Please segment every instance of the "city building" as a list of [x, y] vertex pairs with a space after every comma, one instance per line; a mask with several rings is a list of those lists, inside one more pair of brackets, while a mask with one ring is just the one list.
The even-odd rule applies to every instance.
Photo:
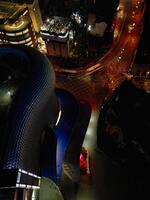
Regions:
[[[145, 11], [145, 0], [121, 0], [114, 20], [114, 12], [111, 5], [118, 1], [102, 0], [88, 0], [94, 3], [89, 13], [72, 11], [64, 16], [61, 12], [56, 12], [55, 6], [59, 5], [57, 10], [65, 12], [61, 6], [61, 2], [76, 2], [80, 0], [38, 0], [48, 5], [43, 20], [45, 24], [41, 26], [40, 34], [46, 42], [48, 59], [37, 51], [33, 54], [34, 48], [29, 48], [29, 52], [25, 51], [26, 46], [19, 51], [18, 46], [12, 47], [5, 45], [0, 45], [0, 123], [0, 163], [2, 167], [0, 167], [0, 199], [10, 199], [7, 186], [12, 179], [8, 171], [19, 168], [15, 173], [15, 182], [8, 186], [18, 191], [12, 198], [16, 200], [31, 199], [27, 194], [34, 188], [42, 195], [38, 197], [33, 189], [32, 199], [37, 200], [41, 199], [62, 200], [79, 199], [98, 200], [102, 199], [119, 200], [147, 199], [150, 195], [148, 182], [150, 178], [150, 149], [149, 144], [150, 138], [149, 134], [150, 128], [150, 75], [148, 22], [144, 23], [143, 31], [143, 19]], [[26, 1], [24, 16], [28, 16], [32, 26], [36, 29], [35, 21], [31, 16], [36, 11], [36, 1]], [[108, 42], [103, 44], [103, 39], [109, 41], [104, 29], [108, 30], [113, 22], [114, 30], [111, 36], [112, 42], [108, 51]], [[86, 41], [91, 41], [87, 57], [84, 53], [88, 47]], [[82, 14], [87, 14], [87, 19], [82, 22]], [[75, 57], [82, 66], [72, 62]], [[53, 191], [56, 195], [56, 189], [60, 197], [53, 197]], [[59, 104], [55, 111], [55, 102]], [[82, 59], [89, 64], [81, 63]], [[53, 64], [49, 65], [48, 58]], [[45, 16], [48, 9], [49, 16]], [[13, 111], [14, 115], [7, 115]], [[11, 0], [16, 3], [25, 1], [15, 1]], [[36, 177], [35, 183], [31, 180]], [[70, 19], [65, 22], [66, 17]], [[87, 39], [85, 35], [92, 40]], [[53, 71], [55, 70], [56, 78]], [[29, 6], [31, 6], [31, 14]]]
[[[106, 16], [107, 10], [105, 7], [105, 15], [103, 10], [98, 8], [103, 7], [103, 3], [97, 5], [92, 1], [88, 0], [80, 1], [58, 1], [60, 2], [48, 0], [40, 2], [40, 6], [42, 14], [43, 20], [43, 24], [40, 30], [40, 35], [46, 43], [47, 54], [51, 60], [54, 65], [67, 68], [76, 67], [80, 67], [87, 66], [87, 63], [93, 62], [93, 58], [96, 59], [98, 55], [103, 55], [110, 46], [112, 42], [112, 37], [113, 31], [111, 26], [111, 22]], [[117, 4], [113, 5], [113, 9], [111, 11], [113, 17], [116, 12]]]
[[[50, 165], [46, 162], [51, 160], [55, 157], [48, 156], [52, 153], [45, 157], [48, 152], [46, 148], [47, 144], [51, 148], [55, 147], [55, 140], [52, 135], [52, 139], [46, 139], [51, 135], [49, 131], [54, 127], [58, 118], [59, 108], [58, 101], [54, 90], [55, 82], [55, 76], [52, 65], [51, 65], [46, 57], [34, 48], [30, 48], [26, 46], [20, 46], [0, 45], [0, 61], [1, 65], [0, 70], [0, 128], [1, 132], [0, 137], [0, 187], [0, 199], [6, 200], [7, 199], [14, 199], [19, 200], [24, 199], [37, 199], [36, 197], [40, 187], [41, 182], [40, 173], [42, 175], [45, 171], [49, 172], [50, 167], [54, 168], [51, 173], [54, 178], [55, 171], [55, 164]], [[42, 155], [42, 162], [44, 165], [40, 164], [39, 154], [40, 150]], [[53, 141], [52, 145], [47, 143], [47, 141]], [[50, 184], [56, 187], [52, 180]], [[9, 149], [9, 144], [13, 148]], [[23, 155], [23, 159], [18, 157]], [[12, 128], [13, 125], [18, 128]], [[40, 141], [42, 135], [42, 144]], [[42, 120], [40, 119], [43, 112]], [[19, 122], [21, 126], [17, 126]], [[10, 183], [6, 182], [10, 179]], [[44, 146], [45, 149], [41, 151]], [[14, 129], [15, 133], [12, 133]], [[29, 145], [31, 141], [32, 145]], [[14, 145], [10, 144], [14, 142]], [[30, 156], [34, 156], [31, 159]], [[35, 135], [32, 134], [34, 131]]]
[[69, 55], [69, 22], [67, 18], [65, 18], [57, 16], [52, 16], [54, 17], [48, 18], [47, 18], [45, 22], [41, 28], [40, 33], [41, 37], [45, 40], [46, 43], [47, 53], [50, 57], [51, 56], [68, 57]]
[[35, 31], [38, 32], [40, 31], [40, 28], [42, 24], [42, 20], [41, 13], [39, 5], [39, 1], [37, 0], [32, 1], [34, 0], [30, 1], [26, 1], [26, 4], [28, 8], [30, 16], [32, 20], [33, 26]]
[[0, 43], [19, 44], [20, 44], [37, 47], [37, 41], [36, 32], [38, 32], [42, 23], [40, 12], [38, 5], [38, 1], [36, 0], [32, 2], [27, 2], [11, 1], [12, 2], [4, 1], [0, 1]]

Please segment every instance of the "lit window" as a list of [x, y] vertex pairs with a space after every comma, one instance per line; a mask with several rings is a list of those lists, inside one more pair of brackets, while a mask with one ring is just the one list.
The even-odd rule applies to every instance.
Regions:
[[23, 33], [22, 32], [18, 32], [17, 34], [16, 32], [16, 37], [18, 35], [22, 35]]
[[27, 40], [26, 38], [26, 42], [27, 42], [31, 41], [31, 37], [30, 36]]
[[26, 33], [29, 32], [29, 29], [25, 29], [23, 32], [24, 35]]
[[11, 44], [19, 44], [19, 42], [16, 42], [10, 41]]
[[32, 41], [26, 44], [27, 45], [29, 46], [32, 45]]
[[15, 36], [15, 33], [6, 33], [7, 36]]
[[19, 41], [19, 44], [25, 44], [26, 40], [21, 40], [23, 41]]

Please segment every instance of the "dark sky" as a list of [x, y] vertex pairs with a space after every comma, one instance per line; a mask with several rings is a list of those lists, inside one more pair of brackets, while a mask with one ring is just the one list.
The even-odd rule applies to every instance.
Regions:
[[148, 0], [146, 2], [146, 6], [147, 4], [144, 20], [144, 27], [142, 35], [139, 43], [136, 59], [136, 63], [143, 64], [150, 64], [150, 1]]
[[[57, 13], [61, 15], [61, 11], [68, 10], [65, 5], [69, 5], [68, 6], [69, 10], [70, 8], [72, 9], [74, 5], [79, 8], [79, 5], [84, 4], [86, 8], [87, 4], [92, 5], [92, 4], [89, 3], [93, 1], [91, 0], [80, 0], [76, 1], [72, 0], [39, 0], [40, 6], [42, 9], [42, 13], [49, 13], [54, 12], [55, 9]], [[95, 4], [96, 5], [93, 5], [93, 8], [92, 7], [89, 9], [92, 9], [94, 9], [96, 13], [101, 14], [99, 15], [104, 16], [111, 19], [114, 14], [119, 3], [119, 0], [111, 0], [113, 1], [107, 0], [97, 0]], [[74, 3], [77, 2], [79, 3]], [[66, 1], [66, 4], [65, 3]]]

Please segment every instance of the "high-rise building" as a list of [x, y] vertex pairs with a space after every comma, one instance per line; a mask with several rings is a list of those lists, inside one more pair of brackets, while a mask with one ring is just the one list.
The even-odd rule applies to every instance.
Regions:
[[[29, 13], [32, 20], [33, 25], [35, 30], [36, 31], [38, 32], [40, 28], [40, 27], [42, 24], [42, 19], [40, 10], [39, 5], [39, 1], [37, 0], [5, 0], [5, 2], [12, 2], [12, 3], [21, 5], [24, 4], [28, 7]], [[0, 1], [1, 3], [1, 0]]]
[[37, 44], [36, 32], [39, 32], [40, 27], [42, 24], [42, 20], [39, 7], [38, 4], [38, 0], [30, 1], [14, 1], [16, 0], [11, 1], [11, 2], [7, 0], [8, 1], [0, 1], [0, 43], [20, 44], [24, 44], [30, 46], [36, 46]]
[[42, 20], [41, 13], [38, 0], [30, 1], [32, 0], [28, 1], [30, 0], [26, 1], [26, 4], [28, 8], [30, 16], [32, 20], [33, 25], [36, 32], [39, 32], [40, 30], [40, 28], [42, 24]]

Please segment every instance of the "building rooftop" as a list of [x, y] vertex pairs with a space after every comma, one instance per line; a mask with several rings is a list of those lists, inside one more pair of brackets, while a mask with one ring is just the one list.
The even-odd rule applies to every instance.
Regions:
[[7, 32], [18, 32], [23, 30], [26, 29], [27, 26], [31, 23], [31, 19], [28, 17], [25, 16], [23, 17], [15, 23], [11, 24], [0, 24], [0, 30], [5, 30]]
[[14, 3], [0, 1], [0, 23], [5, 24], [8, 22], [15, 22], [19, 16], [25, 12], [26, 8], [26, 6], [24, 5], [12, 4]]

